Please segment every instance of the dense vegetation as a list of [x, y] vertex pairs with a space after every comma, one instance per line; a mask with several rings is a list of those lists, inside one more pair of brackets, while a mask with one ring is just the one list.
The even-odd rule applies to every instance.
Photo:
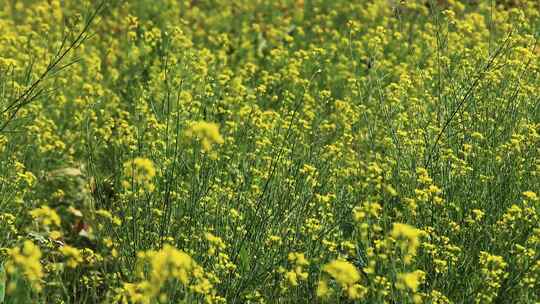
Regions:
[[0, 303], [536, 303], [540, 300], [540, 2], [519, 0], [438, 1], [258, 0], [142, 0], [136, 1], [0, 0]]

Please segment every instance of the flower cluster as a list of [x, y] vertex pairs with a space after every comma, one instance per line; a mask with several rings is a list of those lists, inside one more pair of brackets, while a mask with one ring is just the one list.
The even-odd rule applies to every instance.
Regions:
[[126, 178], [123, 182], [123, 186], [127, 189], [135, 188], [140, 187], [140, 189], [149, 190], [147, 191], [152, 192], [155, 188], [153, 181], [154, 176], [155, 178], [156, 172], [153, 162], [151, 160], [144, 158], [135, 158], [135, 159], [128, 161], [124, 164], [124, 174]]
[[[540, 50], [537, 43], [540, 2], [517, 0], [391, 0], [154, 1], [27, 0], [0, 2], [0, 274], [0, 302], [29, 303], [299, 303], [311, 300], [323, 303], [540, 303], [540, 123], [538, 117]], [[8, 292], [4, 301], [1, 290], [5, 284]]]

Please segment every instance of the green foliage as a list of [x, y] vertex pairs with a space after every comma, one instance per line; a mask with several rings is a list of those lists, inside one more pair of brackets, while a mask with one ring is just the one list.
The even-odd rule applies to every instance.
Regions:
[[5, 299], [5, 291], [6, 287], [7, 279], [5, 268], [3, 264], [0, 264], [0, 303], [4, 303]]
[[536, 1], [445, 1], [425, 0], [403, 1], [293, 0], [103, 1], [24, 0], [0, 2], [0, 262], [0, 303], [535, 303], [540, 301], [540, 47], [540, 7]]

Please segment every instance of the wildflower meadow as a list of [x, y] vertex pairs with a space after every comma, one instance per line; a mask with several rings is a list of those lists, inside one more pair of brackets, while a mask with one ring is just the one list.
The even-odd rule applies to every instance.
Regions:
[[499, 303], [540, 303], [540, 0], [0, 0], [0, 303], [131, 303], [135, 304], [196, 303]]

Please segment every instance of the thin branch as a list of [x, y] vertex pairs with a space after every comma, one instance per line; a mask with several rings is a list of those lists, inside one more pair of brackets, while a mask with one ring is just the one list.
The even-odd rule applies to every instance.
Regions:
[[62, 43], [55, 56], [51, 60], [44, 71], [37, 80], [32, 83], [25, 91], [14, 100], [4, 109], [0, 113], [1, 116], [12, 110], [7, 120], [0, 126], [0, 132], [3, 132], [16, 116], [23, 106], [27, 105], [36, 100], [37, 96], [41, 94], [43, 90], [39, 90], [36, 95], [34, 91], [38, 89], [41, 83], [51, 75], [53, 75], [62, 70], [70, 66], [73, 62], [67, 64], [59, 67], [59, 65], [69, 53], [76, 49], [85, 41], [90, 37], [87, 33], [95, 19], [105, 4], [105, 1], [103, 0], [96, 8], [89, 17], [84, 27], [78, 35], [67, 48], [65, 48], [67, 36], [62, 40]]
[[426, 167], [430, 166], [433, 159], [434, 152], [444, 133], [456, 116], [462, 109], [465, 104], [476, 88], [484, 78], [485, 73], [491, 69], [494, 64], [496, 59], [501, 55], [512, 35], [510, 32], [508, 36], [505, 40], [492, 56], [482, 70], [478, 72], [472, 84], [468, 89], [456, 107], [445, 122], [443, 126], [439, 132], [430, 150], [426, 163]]

